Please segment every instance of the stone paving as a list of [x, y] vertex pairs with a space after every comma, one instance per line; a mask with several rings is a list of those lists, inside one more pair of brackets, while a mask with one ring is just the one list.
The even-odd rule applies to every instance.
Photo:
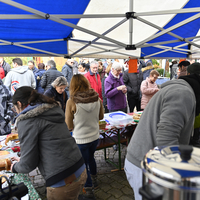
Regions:
[[[100, 150], [95, 152], [95, 157], [97, 164], [98, 178], [99, 188], [94, 191], [95, 193], [96, 200], [133, 200], [134, 196], [132, 188], [130, 187], [125, 174], [123, 170], [121, 171], [115, 170], [116, 168], [104, 160], [104, 154], [103, 150]], [[34, 185], [36, 189], [40, 195], [43, 200], [47, 200], [45, 193], [44, 181], [40, 177], [34, 176], [35, 180], [32, 179]], [[107, 155], [109, 158], [117, 164], [118, 162], [118, 152], [113, 150], [113, 148], [108, 148]], [[122, 162], [122, 166], [124, 165], [124, 161], [126, 152], [126, 146], [122, 145], [122, 154], [121, 158]], [[42, 181], [41, 183], [40, 185], [40, 181]]]

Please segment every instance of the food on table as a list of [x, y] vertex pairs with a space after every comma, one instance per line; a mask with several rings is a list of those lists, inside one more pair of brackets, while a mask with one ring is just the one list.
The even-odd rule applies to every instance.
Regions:
[[9, 159], [0, 159], [0, 171], [3, 170], [8, 170], [6, 171], [10, 170], [11, 162], [11, 160]]
[[99, 125], [104, 124], [106, 124], [106, 121], [99, 121]]
[[18, 134], [16, 133], [14, 134], [9, 134], [6, 139], [5, 144], [6, 146], [8, 142], [13, 140], [18, 139]]
[[101, 129], [105, 129], [106, 125], [106, 121], [99, 121], [99, 128]]
[[133, 115], [133, 119], [136, 120], [140, 120], [140, 118], [142, 114], [143, 113], [134, 113]]
[[[6, 180], [4, 177], [1, 179], [1, 183], [4, 183]], [[8, 175], [4, 174], [0, 174], [0, 179], [3, 175], [4, 176], [8, 177]]]
[[0, 156], [2, 156], [10, 154], [10, 152], [8, 151], [0, 151]]

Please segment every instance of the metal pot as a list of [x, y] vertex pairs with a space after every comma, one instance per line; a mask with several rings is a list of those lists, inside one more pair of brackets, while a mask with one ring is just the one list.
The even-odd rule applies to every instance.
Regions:
[[195, 200], [200, 199], [200, 149], [187, 145], [178, 145], [174, 146], [171, 146], [150, 150], [146, 155], [141, 164], [143, 172], [143, 186], [139, 191], [143, 198], [149, 200]]

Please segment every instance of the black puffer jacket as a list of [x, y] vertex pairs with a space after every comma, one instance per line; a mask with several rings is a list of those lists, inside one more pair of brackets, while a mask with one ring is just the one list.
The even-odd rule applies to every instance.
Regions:
[[24, 173], [28, 173], [38, 167], [42, 175], [46, 181], [46, 187], [50, 186], [60, 181], [76, 172], [84, 163], [81, 153], [74, 139], [69, 132], [69, 131], [65, 122], [65, 117], [64, 113], [61, 108], [57, 105], [53, 104], [41, 104], [39, 105], [26, 107], [22, 112], [17, 118], [17, 124], [20, 143], [21, 151], [21, 156], [20, 161], [14, 164], [12, 172]]
[[143, 75], [141, 71], [138, 72], [140, 73], [128, 73], [128, 70], [126, 70], [123, 75], [123, 79], [125, 86], [126, 84], [127, 90], [127, 97], [128, 99], [132, 98], [139, 99], [140, 97], [140, 87], [141, 83], [143, 80]]
[[49, 69], [44, 73], [40, 82], [41, 87], [44, 88], [45, 91], [51, 87], [51, 84], [57, 77], [62, 76], [64, 75], [54, 67], [53, 67]]

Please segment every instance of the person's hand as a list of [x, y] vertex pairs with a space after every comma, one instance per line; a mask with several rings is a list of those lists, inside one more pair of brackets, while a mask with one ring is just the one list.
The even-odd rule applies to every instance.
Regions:
[[11, 164], [10, 171], [12, 172], [13, 165], [16, 163], [12, 163], [14, 164]]
[[121, 91], [125, 94], [127, 92], [127, 88], [126, 88]]
[[126, 88], [126, 86], [124, 85], [120, 85], [122, 86], [118, 86], [117, 89], [118, 90], [122, 90]]
[[19, 162], [20, 161], [20, 157], [12, 157], [11, 159], [12, 161], [16, 161]]

